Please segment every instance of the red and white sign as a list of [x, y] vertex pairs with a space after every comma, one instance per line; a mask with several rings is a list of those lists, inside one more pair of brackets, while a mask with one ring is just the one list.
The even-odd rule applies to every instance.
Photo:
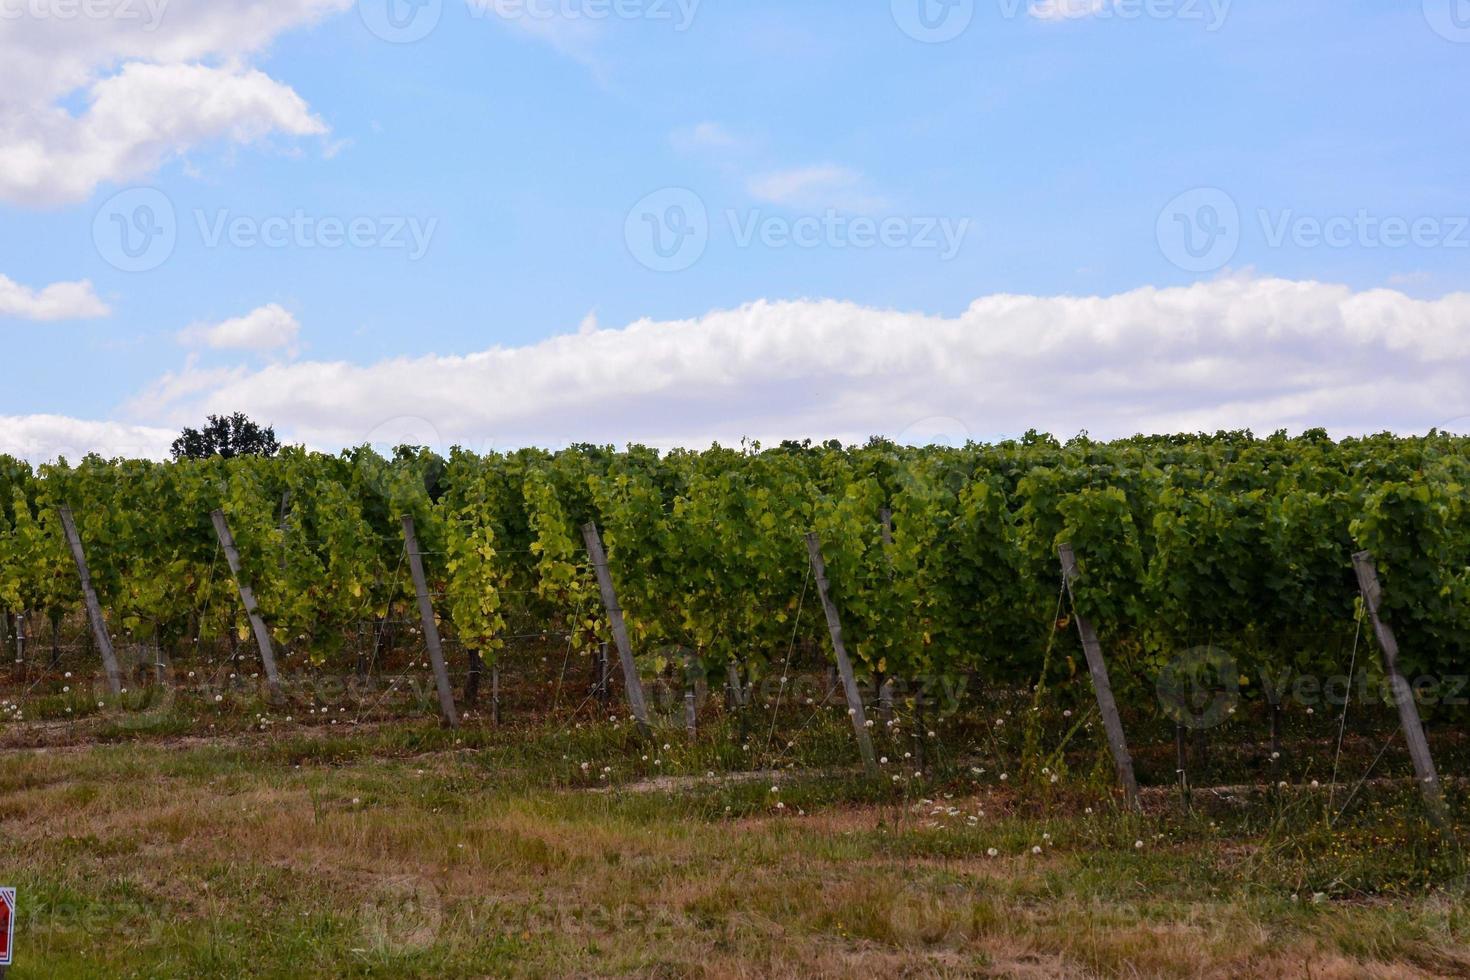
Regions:
[[14, 925], [16, 901], [16, 890], [12, 888], [0, 888], [0, 967], [9, 967], [12, 961]]

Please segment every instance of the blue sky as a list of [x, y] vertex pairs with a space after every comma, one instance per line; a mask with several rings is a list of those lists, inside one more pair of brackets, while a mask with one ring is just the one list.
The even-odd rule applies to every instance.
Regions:
[[[724, 399], [687, 400], [714, 381], [697, 373], [636, 393], [600, 427], [578, 423], [582, 394], [544, 389], [514, 411], [478, 376], [423, 415], [445, 440], [493, 443], [591, 436], [659, 441], [902, 430], [931, 418], [957, 419], [965, 434], [991, 436], [1027, 427], [1021, 414], [945, 396], [926, 407], [922, 363], [900, 378], [866, 363], [811, 361], [814, 340], [849, 316], [884, 320], [873, 336], [895, 348], [924, 343], [986, 296], [1018, 293], [1051, 310], [1067, 296], [1112, 300], [1148, 329], [1178, 333], [1176, 305], [1140, 312], [1122, 300], [1150, 287], [1185, 290], [1193, 323], [1217, 321], [1256, 299], [1240, 282], [1331, 285], [1294, 322], [1333, 315], [1358, 364], [1402, 362], [1394, 382], [1416, 390], [1430, 377], [1424, 358], [1403, 360], [1405, 331], [1440, 338], [1434, 365], [1458, 354], [1470, 269], [1470, 131], [1464, 126], [1470, 47], [1470, 3], [1156, 0], [1106, 0], [964, 2], [947, 12], [970, 23], [947, 43], [922, 43], [904, 32], [921, 3], [941, 18], [943, 1], [701, 0], [684, 30], [675, 0], [626, 0], [633, 16], [592, 19], [578, 0], [548, 0], [547, 17], [444, 0], [435, 29], [416, 43], [388, 43], [368, 28], [385, 0], [290, 0], [246, 41], [228, 18], [250, 18], [245, 3], [166, 1], [155, 28], [63, 22], [40, 0], [0, 24], [0, 53], [47, 47], [75, 57], [74, 71], [35, 83], [24, 59], [6, 59], [23, 90], [0, 98], [0, 165], [42, 146], [36, 173], [0, 185], [0, 322], [13, 363], [0, 390], [0, 416], [19, 445], [38, 415], [164, 430], [233, 399], [314, 445], [350, 442], [376, 427], [374, 392], [397, 357], [420, 364], [403, 381], [428, 386], [460, 357], [498, 347], [526, 354], [554, 336], [598, 333], [637, 374], [636, 321], [651, 320], [662, 372], [678, 372], [678, 347], [713, 316], [763, 303], [741, 329], [774, 365], [749, 362]], [[1038, 421], [1119, 432], [1172, 423], [1421, 428], [1457, 417], [1452, 394], [1381, 415], [1345, 410], [1366, 380], [1343, 360], [1333, 397], [1313, 403], [1306, 374], [1276, 392], [1213, 391], [1186, 405], [1161, 381], [1143, 403], [1119, 387]], [[116, 193], [154, 187], [174, 210], [177, 244], [156, 269], [121, 272], [96, 240]], [[660, 273], [640, 262], [638, 203], [655, 193], [654, 223], [669, 221], [667, 188], [689, 191], [708, 216], [708, 241], [691, 265]], [[1329, 333], [1273, 347], [1280, 324], [1264, 322], [1227, 352], [1258, 372], [1291, 371], [1336, 348]], [[292, 234], [282, 248], [210, 234], [233, 219], [247, 230], [291, 218], [371, 226], [358, 246], [321, 247], [321, 231]], [[1343, 307], [1382, 287], [1394, 291], [1394, 326], [1369, 339]], [[1170, 206], [1181, 199], [1198, 245], [1222, 222], [1225, 250], [1180, 263]], [[893, 222], [892, 244], [855, 247], [863, 222]], [[1015, 362], [973, 351], [975, 378], [1016, 371]], [[1131, 349], [1109, 351], [1120, 366], [1158, 353], [1145, 332]], [[880, 372], [878, 404], [839, 405]], [[1382, 242], [1383, 220], [1419, 228], [1393, 248]], [[820, 238], [810, 247], [779, 240], [802, 222]], [[1341, 241], [1318, 242], [1312, 223], [1335, 220]], [[41, 303], [50, 284], [74, 285], [69, 302]], [[554, 432], [525, 422], [535, 413], [564, 415]], [[767, 339], [813, 331], [800, 351]], [[666, 423], [687, 408], [703, 422], [686, 430]], [[1221, 355], [1182, 351], [1176, 368]], [[783, 391], [773, 399], [761, 379], [780, 376]], [[593, 358], [591, 342], [557, 356]], [[821, 413], [799, 392], [820, 387]]]

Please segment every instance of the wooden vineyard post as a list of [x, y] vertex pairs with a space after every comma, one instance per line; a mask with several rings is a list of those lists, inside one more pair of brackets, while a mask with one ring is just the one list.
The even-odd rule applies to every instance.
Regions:
[[478, 706], [481, 679], [483, 671], [483, 659], [479, 651], [471, 649], [467, 652], [468, 664], [468, 671], [466, 679], [464, 697], [467, 706], [474, 708]]
[[69, 507], [58, 508], [65, 534], [77, 568], [87, 611], [95, 639], [101, 654], [109, 688], [113, 695], [121, 694], [121, 680], [119, 668], [103, 614], [89, 571], [84, 550]]
[[618, 650], [623, 671], [628, 704], [638, 725], [645, 736], [652, 736], [642, 683], [638, 673], [622, 612], [611, 578], [607, 559], [596, 524], [590, 521], [582, 528], [585, 545], [596, 574], [602, 599]]
[[498, 657], [491, 666], [491, 697], [492, 723], [497, 725], [501, 724], [501, 691], [499, 661]]
[[210, 515], [219, 541], [253, 631], [270, 690], [273, 696], [279, 693], [279, 677], [269, 630], [260, 613], [253, 589], [244, 576], [239, 552], [223, 511], [216, 508]]
[[697, 734], [697, 691], [695, 667], [696, 662], [693, 652], [686, 651], [684, 656], [685, 676], [684, 707], [686, 733], [692, 738]]
[[1419, 785], [1432, 820], [1438, 825], [1445, 822], [1445, 805], [1441, 787], [1420, 718], [1412, 689], [1400, 670], [1398, 662], [1399, 647], [1391, 625], [1381, 618], [1379, 608], [1382, 590], [1371, 552], [1364, 551], [1353, 555], [1353, 562], [1361, 593], [1382, 652], [1387, 674]]
[[604, 641], [599, 643], [595, 657], [594, 667], [595, 673], [594, 692], [602, 709], [606, 710], [610, 697], [610, 686], [611, 676], [608, 643]]
[[[23, 679], [25, 662], [24, 651], [25, 640], [24, 627], [24, 613], [13, 616], [15, 627], [15, 643], [14, 674], [17, 681]], [[7, 610], [4, 614], [4, 619], [7, 626], [12, 620], [12, 614]]]
[[445, 724], [452, 728], [458, 727], [459, 721], [427, 582], [412, 515], [405, 515], [402, 519], [406, 548], [420, 612], [425, 640], [434, 674], [442, 714]]
[[1078, 569], [1074, 550], [1070, 544], [1063, 544], [1058, 548], [1068, 595], [1073, 601], [1074, 617], [1087, 661], [1110, 749], [1113, 756], [1118, 777], [1130, 806], [1136, 809], [1140, 808], [1139, 792], [1131, 758], [1111, 686], [1108, 671], [1099, 640], [1092, 624], [1083, 616], [1076, 612], [1073, 584], [1078, 577]]
[[745, 707], [745, 698], [742, 685], [737, 666], [732, 662], [727, 665], [727, 683], [732, 709], [738, 709]]
[[839, 614], [829, 594], [829, 586], [819, 538], [815, 531], [805, 535], [816, 585], [828, 624], [838, 669], [845, 692], [850, 715], [866, 771], [875, 775], [878, 770], [861, 696], [844, 642]]

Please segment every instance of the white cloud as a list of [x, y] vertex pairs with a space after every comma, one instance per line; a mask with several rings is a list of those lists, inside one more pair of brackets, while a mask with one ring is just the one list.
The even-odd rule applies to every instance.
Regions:
[[54, 15], [36, 16], [28, 5], [18, 7], [21, 16], [4, 19], [0, 37], [0, 63], [4, 63], [6, 84], [0, 91], [0, 199], [19, 204], [49, 206], [85, 199], [100, 183], [130, 179], [146, 174], [170, 156], [215, 139], [248, 144], [276, 131], [294, 136], [321, 134], [326, 128], [292, 89], [250, 68], [249, 60], [281, 33], [350, 7], [352, 0], [274, 0], [269, 5], [246, 0], [103, 0], [66, 9], [103, 11], [108, 16], [57, 16], [60, 5], [41, 6]]
[[0, 273], [0, 316], [47, 321], [104, 317], [110, 314], [110, 309], [95, 293], [91, 282], [87, 280], [54, 283], [39, 290], [28, 288]]
[[225, 350], [241, 350], [264, 352], [287, 348], [295, 349], [300, 330], [300, 324], [294, 315], [279, 305], [272, 303], [258, 308], [240, 317], [232, 318], [213, 325], [200, 324], [191, 326], [180, 332], [179, 340], [187, 344]]
[[1052, 21], [1077, 19], [1095, 16], [1110, 9], [1115, 0], [1033, 0], [1028, 9], [1031, 16], [1036, 19]]
[[0, 453], [26, 459], [34, 463], [50, 462], [63, 456], [74, 463], [91, 451], [110, 457], [117, 456], [160, 459], [168, 456], [176, 431], [109, 421], [89, 421], [51, 415], [0, 416]]
[[814, 209], [829, 208], [859, 211], [874, 210], [883, 206], [883, 200], [865, 191], [866, 182], [862, 175], [845, 167], [833, 165], [820, 165], [779, 171], [753, 177], [747, 181], [747, 191], [758, 201], [785, 206]]
[[525, 347], [497, 348], [463, 356], [429, 355], [368, 364], [310, 362], [208, 371], [187, 367], [161, 379], [129, 407], [136, 417], [175, 427], [213, 412], [242, 411], [277, 426], [281, 435], [327, 449], [369, 440], [385, 425], [411, 418], [420, 429], [471, 447], [637, 441], [664, 446], [809, 436], [852, 439], [938, 430], [984, 439], [1018, 434], [1034, 426], [1065, 435], [1085, 429], [1102, 438], [1144, 432], [1249, 427], [1262, 431], [1323, 425], [1339, 433], [1424, 429], [1470, 415], [1470, 293], [1424, 302], [1390, 290], [1354, 291], [1341, 285], [1237, 277], [1173, 290], [1146, 288], [1108, 297], [987, 296], [954, 318], [884, 310], [833, 301], [759, 302], [693, 319], [568, 334]]

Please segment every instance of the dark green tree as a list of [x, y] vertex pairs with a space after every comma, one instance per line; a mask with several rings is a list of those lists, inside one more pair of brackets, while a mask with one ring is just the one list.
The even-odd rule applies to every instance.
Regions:
[[186, 428], [171, 446], [174, 460], [191, 459], [207, 459], [216, 456], [227, 458], [250, 455], [273, 457], [281, 450], [272, 426], [260, 426], [241, 412], [228, 416], [210, 415], [206, 424], [199, 429]]

